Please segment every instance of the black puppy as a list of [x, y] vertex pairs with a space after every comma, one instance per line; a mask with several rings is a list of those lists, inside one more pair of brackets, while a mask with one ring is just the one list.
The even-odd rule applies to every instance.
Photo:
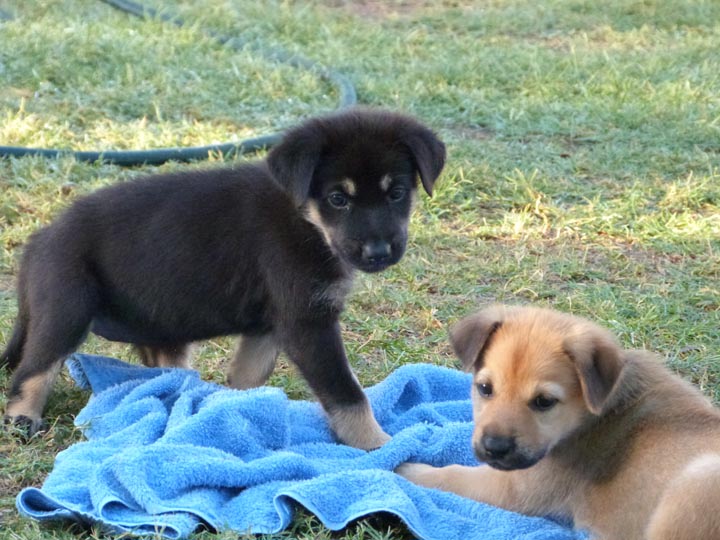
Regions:
[[375, 273], [399, 261], [405, 250], [409, 217], [418, 176], [429, 195], [444, 165], [445, 147], [430, 130], [407, 116], [366, 109], [355, 109], [311, 120], [288, 132], [265, 160], [224, 169], [153, 176], [102, 189], [77, 201], [51, 225], [33, 235], [25, 248], [18, 279], [19, 315], [1, 362], [14, 370], [6, 413], [10, 421], [26, 424], [32, 433], [40, 428], [43, 408], [62, 361], [82, 343], [89, 331], [109, 339], [138, 345], [146, 365], [186, 366], [189, 343], [221, 335], [241, 335], [230, 370], [229, 383], [238, 389], [262, 385], [272, 372], [278, 354], [282, 349], [298, 367], [327, 412], [336, 435], [347, 444], [366, 449], [378, 447], [389, 439], [377, 423], [345, 356], [338, 320], [355, 268]]

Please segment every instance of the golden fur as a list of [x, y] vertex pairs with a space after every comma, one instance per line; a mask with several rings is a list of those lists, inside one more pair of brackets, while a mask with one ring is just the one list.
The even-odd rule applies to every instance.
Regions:
[[493, 465], [474, 467], [452, 466], [437, 468], [422, 464], [403, 464], [397, 471], [417, 484], [438, 488], [529, 515], [562, 515], [574, 520], [576, 527], [589, 529], [597, 540], [720, 540], [720, 412], [696, 389], [665, 368], [659, 359], [647, 352], [622, 350], [608, 331], [588, 321], [552, 310], [495, 306], [465, 318], [452, 329], [451, 340], [457, 355], [474, 375], [472, 395], [475, 424], [472, 444], [480, 459]]

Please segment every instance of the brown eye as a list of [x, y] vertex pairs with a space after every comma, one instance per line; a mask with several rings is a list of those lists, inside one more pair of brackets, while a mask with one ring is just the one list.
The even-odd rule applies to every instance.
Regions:
[[487, 398], [491, 397], [493, 394], [493, 387], [491, 383], [482, 383], [477, 385], [477, 388], [479, 393], [482, 397]]
[[327, 200], [332, 207], [339, 209], [343, 209], [348, 207], [349, 203], [348, 197], [342, 192], [337, 191], [331, 193], [327, 198]]
[[402, 200], [406, 197], [407, 191], [404, 187], [400, 186], [396, 186], [389, 192], [388, 197], [391, 202], [398, 202]]
[[558, 403], [558, 399], [541, 395], [538, 395], [531, 401], [530, 406], [533, 409], [540, 412], [548, 410], [552, 408]]

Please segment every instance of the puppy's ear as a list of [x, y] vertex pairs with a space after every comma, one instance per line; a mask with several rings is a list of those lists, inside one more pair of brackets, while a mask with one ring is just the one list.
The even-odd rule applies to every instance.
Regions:
[[309, 197], [313, 176], [320, 161], [324, 146], [324, 133], [313, 124], [290, 130], [282, 139], [280, 143], [272, 148], [267, 157], [267, 163], [271, 174], [278, 183], [291, 195], [297, 206], [301, 206]]
[[464, 371], [471, 371], [481, 359], [484, 351], [487, 347], [493, 334], [500, 328], [503, 319], [502, 314], [499, 310], [490, 308], [476, 313], [466, 317], [454, 325], [450, 331], [450, 339], [451, 345], [456, 355], [462, 362]]
[[446, 152], [445, 146], [432, 131], [423, 126], [419, 126], [408, 134], [402, 140], [411, 153], [418, 171], [423, 186], [428, 195], [432, 196], [433, 189], [435, 182], [439, 176], [445, 164]]
[[600, 414], [605, 407], [611, 394], [618, 383], [624, 364], [620, 347], [609, 332], [599, 327], [589, 324], [576, 334], [566, 338], [563, 343], [564, 352], [573, 360], [578, 374], [584, 399], [589, 410], [594, 414]]

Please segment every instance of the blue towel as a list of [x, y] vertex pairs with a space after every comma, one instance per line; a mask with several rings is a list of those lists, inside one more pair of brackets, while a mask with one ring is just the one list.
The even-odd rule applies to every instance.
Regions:
[[367, 452], [336, 443], [318, 403], [289, 400], [280, 389], [265, 387], [240, 392], [202, 381], [194, 370], [143, 368], [108, 358], [76, 354], [67, 363], [76, 382], [94, 393], [76, 420], [88, 438], [59, 453], [54, 468], [41, 488], [26, 488], [16, 497], [19, 512], [39, 520], [65, 519], [100, 527], [109, 532], [184, 538], [200, 527], [244, 533], [274, 533], [289, 527], [296, 503], [304, 506], [332, 530], [341, 529], [353, 520], [379, 511], [398, 515], [419, 539], [461, 540], [577, 540], [586, 536], [552, 520], [518, 515], [440, 491], [417, 487], [391, 471], [403, 461], [419, 461], [440, 466], [452, 463], [476, 464], [469, 442], [472, 430], [469, 375], [445, 368], [420, 364], [403, 366], [367, 393], [378, 421], [393, 438], [381, 449]]

